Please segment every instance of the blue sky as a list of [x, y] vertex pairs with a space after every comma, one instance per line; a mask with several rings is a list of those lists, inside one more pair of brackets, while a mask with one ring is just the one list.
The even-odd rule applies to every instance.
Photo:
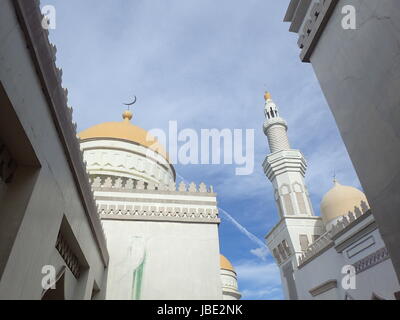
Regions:
[[[138, 101], [134, 108], [134, 123], [148, 130], [155, 128], [168, 129], [168, 121], [177, 120], [179, 129], [192, 128], [199, 131], [203, 128], [255, 129], [255, 172], [248, 176], [235, 176], [235, 165], [176, 165], [176, 170], [187, 180], [213, 185], [218, 195], [219, 206], [225, 210], [238, 222], [261, 241], [278, 220], [270, 183], [264, 175], [261, 165], [269, 151], [267, 141], [262, 131], [264, 99], [262, 94], [268, 89], [289, 126], [289, 137], [292, 147], [302, 151], [309, 163], [306, 178], [315, 212], [319, 215], [319, 204], [324, 193], [331, 189], [333, 170], [341, 183], [361, 187], [311, 66], [300, 62], [296, 35], [288, 32], [289, 25], [282, 22], [289, 1], [255, 0], [220, 1], [202, 0], [68, 0], [42, 0], [41, 5], [53, 4], [57, 11], [57, 28], [50, 32], [51, 41], [58, 46], [57, 65], [63, 68], [63, 86], [69, 89], [69, 103], [74, 109], [74, 118], [80, 130], [101, 122], [120, 121], [124, 103], [137, 94]], [[283, 299], [278, 269], [269, 255], [264, 261], [255, 254], [260, 246], [221, 213], [220, 238], [221, 252], [229, 258], [236, 269], [244, 299]]]

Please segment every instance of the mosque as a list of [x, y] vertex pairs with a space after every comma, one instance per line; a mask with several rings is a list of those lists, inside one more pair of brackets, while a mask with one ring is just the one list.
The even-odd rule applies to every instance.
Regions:
[[122, 116], [122, 121], [101, 123], [79, 133], [80, 144], [104, 230], [110, 257], [108, 272], [106, 299], [174, 299], [178, 300], [193, 299], [240, 299], [235, 271], [230, 262], [219, 253], [218, 217], [217, 196], [212, 187], [208, 187], [203, 183], [198, 184], [181, 182], [176, 186], [176, 173], [163, 146], [145, 130], [132, 124], [133, 112], [126, 110]]
[[279, 221], [265, 237], [267, 245], [273, 255], [280, 272], [284, 294], [287, 299], [316, 300], [344, 300], [395, 299], [395, 294], [400, 288], [393, 265], [369, 206], [368, 201], [364, 193], [354, 187], [342, 185], [335, 179], [331, 190], [326, 193], [320, 204], [321, 217], [315, 215], [304, 178], [307, 166], [303, 154], [298, 150], [291, 148], [287, 134], [288, 125], [280, 115], [277, 107], [270, 94], [266, 92], [264, 109], [265, 119], [263, 127], [269, 143], [270, 154], [266, 156], [263, 166], [264, 171], [273, 186]]
[[[160, 299], [177, 300], [197, 299], [220, 300], [240, 300], [236, 273], [231, 263], [220, 253], [218, 227], [220, 223], [216, 194], [210, 185], [181, 182], [176, 186], [176, 171], [163, 147], [144, 130], [132, 124], [133, 114], [129, 111], [123, 112], [122, 121], [101, 123], [78, 133], [72, 115], [73, 111], [68, 102], [68, 90], [62, 87], [62, 70], [56, 66], [56, 47], [49, 42], [38, 1], [4, 0], [0, 4], [0, 178], [0, 299], [87, 300], [119, 299], [128, 300]], [[266, 242], [279, 268], [286, 299], [394, 299], [394, 294], [400, 290], [393, 265], [365, 195], [358, 189], [335, 182], [321, 202], [321, 216], [315, 215], [304, 178], [307, 166], [301, 151], [291, 148], [287, 134], [288, 127], [270, 95], [265, 94], [264, 130], [271, 150], [263, 164], [264, 171], [273, 186], [279, 221], [266, 236]]]

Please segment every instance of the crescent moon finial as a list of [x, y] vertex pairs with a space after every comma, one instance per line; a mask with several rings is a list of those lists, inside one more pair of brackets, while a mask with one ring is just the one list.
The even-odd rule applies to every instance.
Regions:
[[129, 108], [129, 107], [135, 104], [137, 100], [137, 98], [135, 95], [134, 98], [133, 102], [129, 103], [124, 103], [124, 105], [128, 106], [128, 110]]
[[137, 99], [136, 95], [135, 97], [134, 95], [134, 100], [132, 102], [128, 103], [123, 103], [124, 105], [128, 107], [126, 111], [124, 112], [122, 116], [124, 120], [130, 121], [132, 119], [133, 115], [134, 114], [130, 111], [130, 107], [136, 103]]

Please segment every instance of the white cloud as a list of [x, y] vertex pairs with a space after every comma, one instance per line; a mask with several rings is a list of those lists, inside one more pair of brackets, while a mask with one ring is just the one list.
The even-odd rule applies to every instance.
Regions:
[[279, 299], [283, 298], [280, 282], [280, 273], [278, 268], [275, 263], [262, 262], [251, 260], [247, 260], [235, 265], [235, 269], [237, 273], [239, 282], [239, 288], [243, 295], [243, 299]]
[[268, 286], [268, 285], [273, 286], [280, 285], [280, 276], [279, 269], [274, 262], [261, 262], [253, 260], [247, 260], [235, 265], [235, 269], [241, 281]]
[[250, 251], [251, 253], [262, 260], [265, 261], [269, 254], [269, 250], [265, 247], [258, 247], [260, 248], [252, 249]]
[[278, 288], [271, 288], [273, 289], [268, 289], [250, 290], [246, 289], [241, 292], [242, 294], [242, 299], [251, 300], [277, 300], [282, 299], [282, 293], [280, 289]]

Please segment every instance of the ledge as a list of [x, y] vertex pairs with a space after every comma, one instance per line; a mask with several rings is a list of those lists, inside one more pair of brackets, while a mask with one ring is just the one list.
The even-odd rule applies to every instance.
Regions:
[[[309, 62], [312, 54], [325, 28], [328, 23], [335, 8], [339, 1], [340, 0], [327, 0], [316, 2], [312, 5], [311, 9], [309, 10], [311, 3], [309, 0], [291, 0], [284, 19], [285, 22], [291, 22], [290, 31], [299, 33], [298, 47], [301, 49], [300, 58], [302, 62]], [[302, 30], [300, 28], [303, 23], [304, 26]], [[307, 12], [309, 13], [307, 17]]]
[[[332, 240], [335, 241], [340, 237], [351, 229], [355, 226], [363, 221], [373, 214], [372, 213], [371, 209], [370, 209], [364, 213], [359, 217], [353, 221], [342, 230], [337, 233], [336, 232], [334, 236], [332, 236]], [[371, 222], [372, 223], [376, 222], [375, 221]]]
[[107, 214], [101, 214], [101, 220], [110, 220], [133, 221], [160, 222], [183, 223], [187, 223], [208, 224], [218, 224], [222, 221], [218, 218], [188, 218], [174, 217], [152, 216], [129, 215]]
[[337, 280], [329, 280], [325, 282], [314, 288], [308, 291], [314, 297], [326, 292], [334, 288], [337, 288]]
[[98, 246], [100, 254], [105, 265], [108, 265], [109, 257], [106, 245], [106, 241], [97, 212], [96, 206], [90, 186], [78, 140], [76, 137], [76, 130], [72, 122], [72, 109], [68, 108], [67, 103], [66, 90], [62, 88], [61, 83], [62, 71], [55, 66], [55, 47], [49, 43], [48, 35], [48, 31], [42, 28], [42, 16], [39, 5], [39, 1], [35, 0], [28, 1], [24, 0], [12, 0], [18, 20], [27, 42], [28, 49], [42, 87], [45, 98], [56, 129], [71, 171], [79, 195], [94, 238]]

